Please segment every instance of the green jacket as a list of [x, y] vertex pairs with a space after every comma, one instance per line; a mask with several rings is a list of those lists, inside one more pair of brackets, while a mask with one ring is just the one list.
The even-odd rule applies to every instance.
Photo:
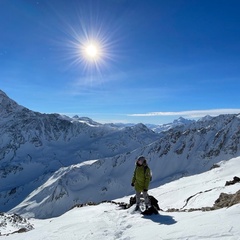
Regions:
[[[148, 190], [149, 185], [151, 177], [151, 173], [149, 167], [144, 165], [140, 166], [137, 165], [134, 172], [132, 180], [132, 182], [134, 185], [135, 189], [137, 192], [141, 192], [145, 189]], [[144, 169], [145, 167], [145, 171]]]

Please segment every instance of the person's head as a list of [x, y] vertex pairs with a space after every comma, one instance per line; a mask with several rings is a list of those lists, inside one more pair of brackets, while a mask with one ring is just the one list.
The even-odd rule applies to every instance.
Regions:
[[138, 156], [137, 162], [136, 162], [138, 166], [146, 165], [146, 160], [144, 156], [140, 156], [139, 158]]

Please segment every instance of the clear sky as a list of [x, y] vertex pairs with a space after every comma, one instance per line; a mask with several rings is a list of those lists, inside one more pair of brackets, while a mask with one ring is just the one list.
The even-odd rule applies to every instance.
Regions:
[[[239, 97], [240, 79], [240, 0], [83, 0], [0, 0], [0, 89], [20, 104], [32, 110], [44, 113], [58, 113], [70, 116], [76, 115], [89, 117], [98, 122], [164, 123], [169, 122], [181, 116], [187, 118], [240, 112], [240, 101]], [[85, 51], [89, 44], [94, 45], [97, 56], [92, 57], [87, 56]]]

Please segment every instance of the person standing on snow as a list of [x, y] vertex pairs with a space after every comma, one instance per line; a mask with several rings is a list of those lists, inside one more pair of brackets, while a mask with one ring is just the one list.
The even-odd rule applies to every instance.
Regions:
[[134, 186], [136, 193], [136, 206], [135, 210], [139, 210], [140, 201], [140, 197], [141, 193], [143, 193], [144, 201], [145, 201], [146, 209], [150, 208], [151, 206], [148, 195], [148, 190], [149, 184], [151, 180], [151, 173], [150, 169], [147, 164], [145, 157], [141, 156], [137, 158], [136, 164], [136, 168], [135, 168], [133, 176], [131, 185]]

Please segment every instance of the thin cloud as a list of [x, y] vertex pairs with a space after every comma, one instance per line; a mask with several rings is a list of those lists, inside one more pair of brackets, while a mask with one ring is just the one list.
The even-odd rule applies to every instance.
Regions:
[[146, 117], [163, 116], [182, 116], [190, 118], [198, 118], [203, 117], [207, 115], [213, 116], [217, 116], [223, 114], [233, 114], [240, 113], [240, 109], [212, 109], [208, 110], [192, 110], [188, 111], [170, 112], [154, 112], [144, 113], [130, 114], [127, 116], [138, 117]]

